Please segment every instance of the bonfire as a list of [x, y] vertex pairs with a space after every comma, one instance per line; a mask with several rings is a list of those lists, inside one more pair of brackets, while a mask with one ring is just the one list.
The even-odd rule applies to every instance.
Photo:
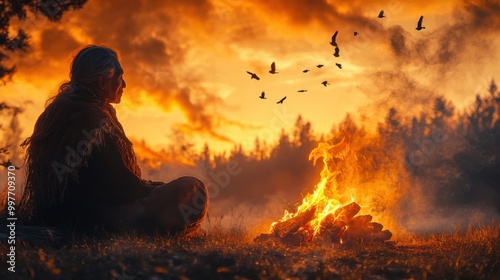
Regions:
[[321, 240], [331, 244], [338, 243], [350, 243], [355, 241], [386, 242], [392, 237], [392, 233], [387, 229], [383, 230], [383, 225], [373, 221], [372, 215], [358, 215], [362, 207], [355, 202], [355, 198], [351, 196], [351, 201], [347, 203], [342, 203], [339, 198], [344, 196], [338, 193], [336, 177], [340, 174], [340, 170], [333, 170], [332, 163], [338, 160], [343, 160], [349, 153], [349, 143], [343, 139], [340, 143], [333, 145], [326, 143], [321, 143], [310, 153], [309, 158], [315, 164], [318, 159], [322, 158], [324, 165], [321, 175], [321, 179], [312, 193], [307, 194], [303, 199], [302, 204], [298, 206], [295, 213], [291, 213], [286, 210], [283, 217], [279, 221], [272, 223], [270, 233], [261, 234], [254, 240], [259, 242], [271, 240], [290, 245], [302, 245], [314, 240]]

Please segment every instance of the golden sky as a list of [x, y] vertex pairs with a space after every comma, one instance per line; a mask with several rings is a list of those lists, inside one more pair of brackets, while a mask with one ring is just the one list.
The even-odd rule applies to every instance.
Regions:
[[[252, 149], [255, 137], [271, 142], [276, 140], [282, 130], [292, 128], [298, 113], [311, 122], [316, 132], [326, 132], [348, 113], [365, 120], [378, 121], [391, 105], [403, 112], [416, 113], [432, 104], [433, 97], [444, 95], [460, 107], [473, 101], [476, 93], [485, 92], [492, 78], [498, 79], [500, 12], [499, 1], [489, 0], [467, 1], [382, 1], [272, 0], [250, 1], [227, 0], [153, 1], [148, 0], [126, 1], [115, 0], [105, 1], [90, 0], [81, 10], [68, 12], [58, 24], [33, 16], [21, 24], [31, 36], [31, 48], [27, 53], [11, 55], [11, 61], [18, 66], [12, 82], [0, 87], [3, 96], [11, 105], [24, 105], [26, 110], [21, 117], [25, 137], [31, 134], [35, 120], [42, 111], [46, 100], [55, 93], [59, 85], [68, 79], [69, 64], [78, 49], [88, 44], [104, 44], [117, 50], [120, 54], [127, 84], [121, 104], [114, 106], [129, 137], [143, 140], [154, 149], [162, 148], [171, 138], [173, 128], [181, 130], [187, 138], [201, 146], [205, 142], [217, 150], [229, 149], [240, 142], [244, 148]], [[337, 29], [340, 57], [334, 57], [330, 39]], [[416, 22], [423, 14], [425, 30], [415, 31]], [[279, 74], [272, 75], [267, 72], [274, 60]], [[246, 71], [255, 72], [262, 78], [258, 81], [252, 80]], [[377, 18], [379, 10], [384, 10], [386, 18]], [[284, 96], [288, 96], [282, 105], [275, 103]], [[268, 99], [257, 98], [264, 90]], [[325, 87], [320, 83], [326, 80], [330, 85]], [[342, 63], [342, 69], [336, 68], [335, 63]], [[323, 68], [315, 68], [316, 64], [324, 64]], [[300, 94], [301, 88], [309, 91]]]

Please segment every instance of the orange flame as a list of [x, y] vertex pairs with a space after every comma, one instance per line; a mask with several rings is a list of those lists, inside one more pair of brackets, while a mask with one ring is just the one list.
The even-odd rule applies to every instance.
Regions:
[[[300, 214], [309, 210], [314, 207], [316, 211], [314, 219], [308, 223], [308, 227], [313, 228], [313, 237], [319, 233], [323, 220], [330, 214], [334, 215], [335, 210], [348, 202], [355, 201], [352, 194], [349, 195], [351, 201], [342, 201], [346, 196], [338, 191], [338, 185], [337, 178], [341, 173], [335, 166], [335, 162], [345, 160], [349, 154], [351, 156], [349, 143], [343, 138], [339, 143], [334, 145], [326, 143], [321, 143], [314, 149], [310, 153], [309, 158], [315, 165], [319, 157], [323, 159], [324, 167], [320, 174], [321, 178], [320, 182], [316, 185], [313, 193], [309, 193], [303, 198], [302, 203], [297, 209], [296, 213], [289, 213], [286, 209], [283, 217], [279, 220], [282, 222], [292, 218]], [[277, 223], [272, 223], [271, 229]]]

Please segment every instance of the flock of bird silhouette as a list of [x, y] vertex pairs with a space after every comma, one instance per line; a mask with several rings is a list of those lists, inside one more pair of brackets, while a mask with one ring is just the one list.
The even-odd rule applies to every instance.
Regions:
[[[333, 56], [340, 57], [340, 50], [336, 41], [336, 36], [337, 38], [338, 31], [336, 31], [332, 36], [330, 44], [334, 47], [334, 51]], [[420, 16], [417, 25], [416, 30], [419, 31], [426, 28], [422, 24], [423, 20], [423, 16]], [[275, 62], [272, 62], [271, 67], [269, 71], [270, 74], [277, 74], [280, 73], [276, 71], [276, 66]], [[260, 80], [260, 77], [255, 73], [249, 71], [245, 71], [250, 75], [251, 75], [251, 79]], [[385, 18], [384, 11], [385, 10], [381, 10], [378, 15], [378, 18]], [[286, 100], [287, 96], [285, 96], [275, 103], [282, 104]], [[265, 91], [263, 91], [258, 98], [263, 99], [268, 99], [265, 95]], [[328, 81], [323, 81], [321, 84], [325, 87], [329, 85]], [[334, 64], [340, 69], [342, 69], [342, 66], [339, 62]], [[325, 65], [319, 64], [315, 66], [320, 69]], [[300, 92], [308, 92], [305, 88], [297, 91]], [[360, 35], [358, 31], [354, 31], [354, 36]], [[309, 69], [306, 69], [301, 72], [306, 73], [310, 71]]]

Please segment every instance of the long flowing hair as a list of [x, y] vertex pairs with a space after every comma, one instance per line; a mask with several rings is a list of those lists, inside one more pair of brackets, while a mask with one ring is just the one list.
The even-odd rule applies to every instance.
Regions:
[[44, 111], [37, 120], [32, 135], [23, 142], [22, 146], [26, 148], [25, 166], [26, 176], [26, 182], [18, 213], [22, 221], [26, 223], [39, 223], [43, 224], [50, 223], [51, 216], [57, 216], [56, 209], [65, 202], [68, 196], [68, 185], [71, 179], [78, 179], [77, 175], [58, 177], [51, 163], [61, 159], [61, 145], [68, 145], [59, 141], [65, 134], [72, 121], [70, 109], [78, 108], [82, 109], [93, 108], [105, 112], [111, 124], [115, 127], [114, 131], [118, 136], [115, 141], [121, 150], [123, 158], [129, 162], [130, 169], [140, 176], [131, 142], [127, 139], [118, 121], [114, 110], [110, 104], [106, 104], [104, 98], [98, 89], [98, 79], [102, 76], [110, 76], [114, 71], [121, 70], [116, 52], [108, 47], [91, 45], [81, 49], [73, 59], [70, 69], [70, 81], [63, 83], [60, 87], [56, 95], [48, 100]]

